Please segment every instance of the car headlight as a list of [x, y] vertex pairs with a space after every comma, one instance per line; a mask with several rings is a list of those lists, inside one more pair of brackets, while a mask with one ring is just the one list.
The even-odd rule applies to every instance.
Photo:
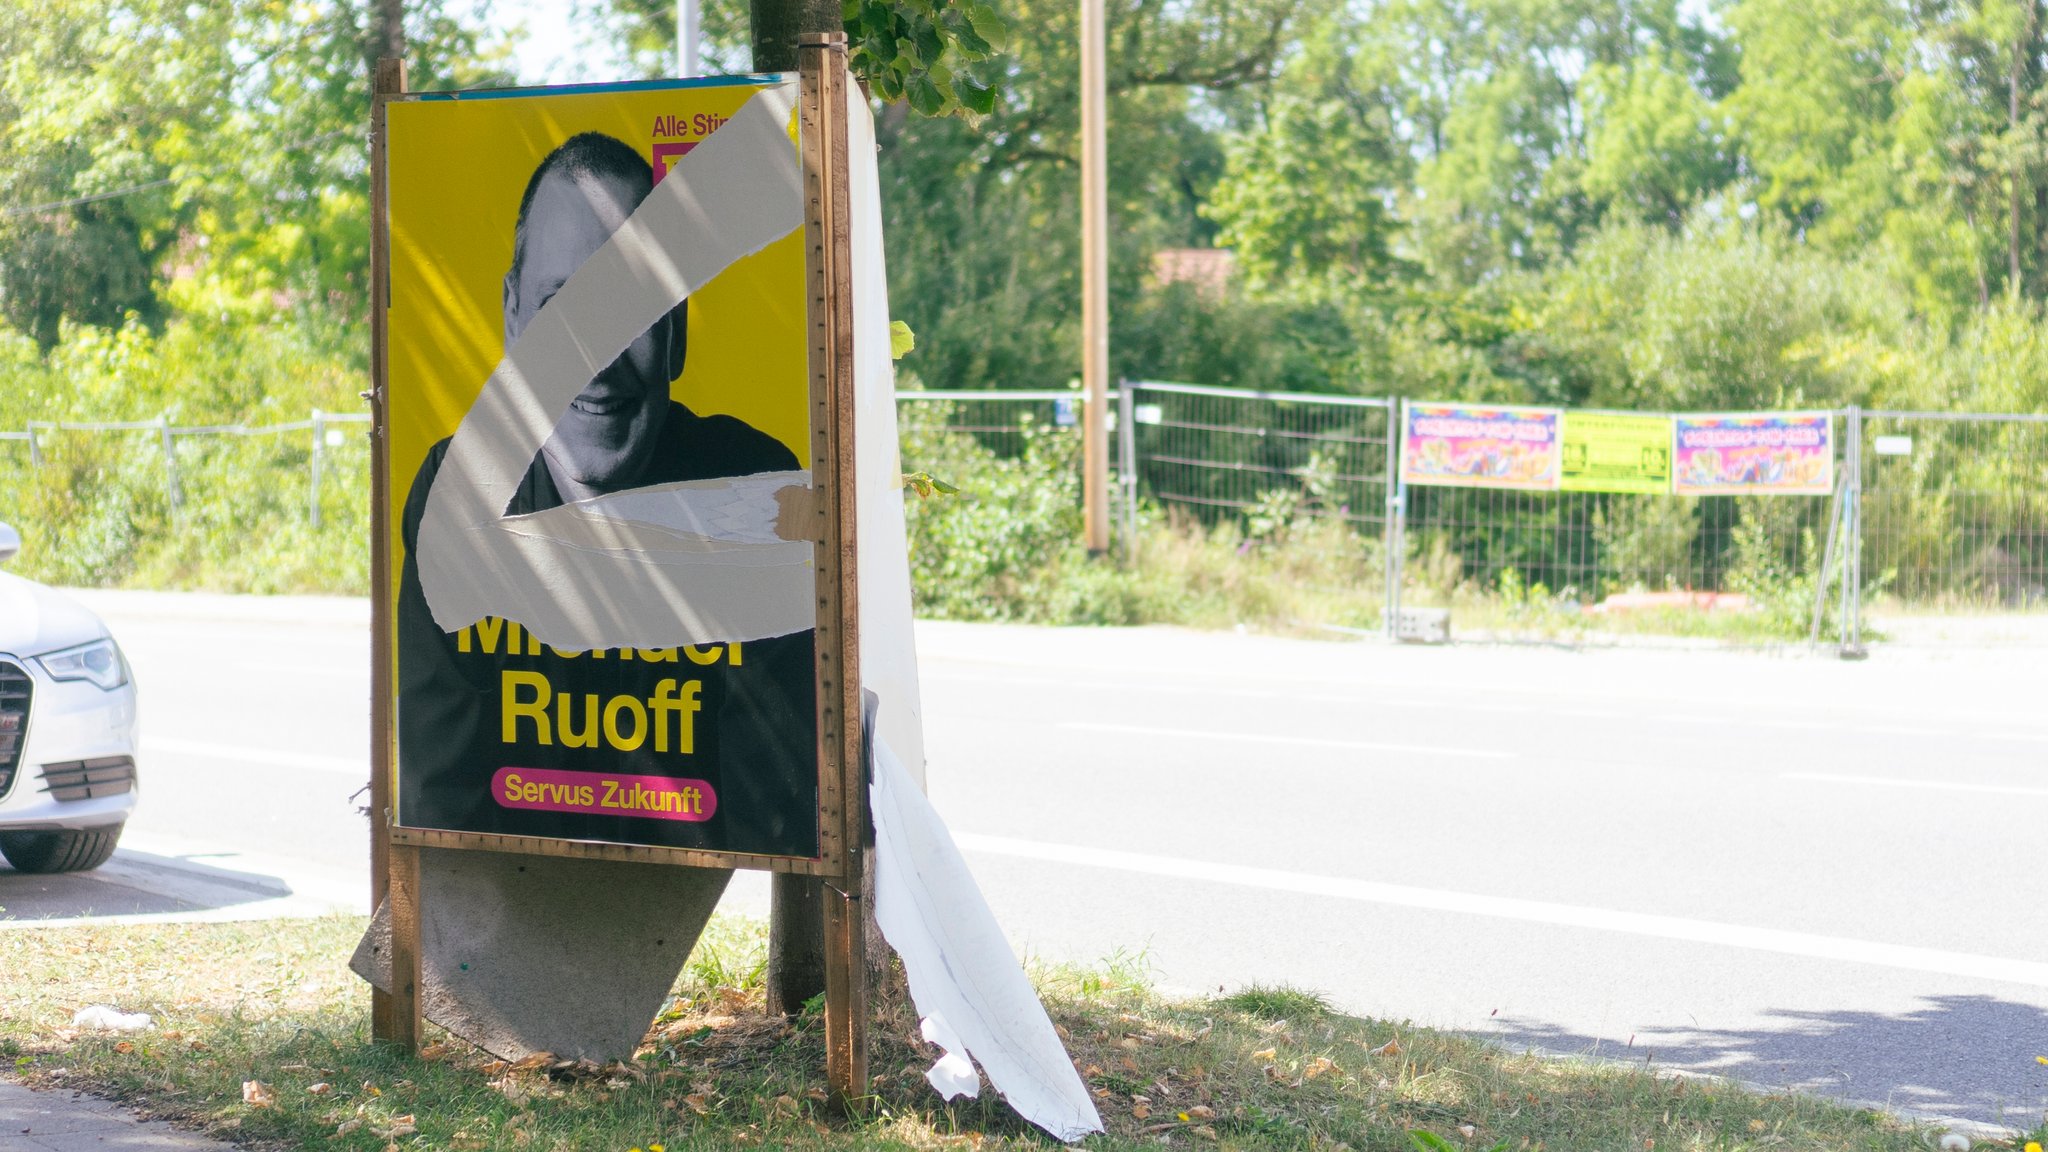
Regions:
[[87, 681], [104, 690], [112, 691], [128, 681], [128, 669], [118, 647], [110, 637], [77, 647], [43, 655], [35, 659], [53, 679], [60, 681]]

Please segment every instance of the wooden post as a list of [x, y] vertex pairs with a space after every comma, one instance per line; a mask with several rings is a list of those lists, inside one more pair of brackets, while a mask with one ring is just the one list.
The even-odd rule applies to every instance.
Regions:
[[392, 591], [387, 372], [388, 312], [390, 297], [387, 138], [387, 100], [406, 91], [403, 59], [385, 57], [376, 62], [371, 117], [371, 275], [372, 385], [366, 394], [372, 413], [371, 554], [372, 602], [371, 747], [371, 813], [372, 907], [388, 902], [391, 922], [391, 991], [372, 991], [372, 1038], [416, 1051], [420, 1028], [419, 872], [417, 847], [393, 844], [390, 831], [394, 813], [394, 683]]
[[853, 1109], [869, 1094], [866, 1043], [868, 1003], [863, 889], [867, 790], [862, 745], [858, 616], [850, 186], [846, 131], [848, 97], [844, 33], [804, 33], [798, 41], [803, 113], [803, 160], [809, 245], [813, 464], [815, 481], [828, 498], [820, 502], [823, 522], [816, 556], [819, 749], [822, 787], [821, 838], [828, 857], [844, 861], [825, 881], [823, 894], [827, 1072], [831, 1093], [841, 1108]]
[[1102, 554], [1109, 548], [1107, 407], [1108, 359], [1106, 157], [1106, 41], [1104, 0], [1081, 0], [1081, 146], [1083, 287], [1084, 501], [1086, 545], [1091, 554]]

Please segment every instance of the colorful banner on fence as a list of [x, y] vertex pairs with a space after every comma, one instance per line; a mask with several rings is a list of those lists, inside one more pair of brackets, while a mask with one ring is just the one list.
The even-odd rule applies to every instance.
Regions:
[[1560, 489], [1569, 491], [1642, 494], [1668, 494], [1672, 487], [1672, 420], [1669, 416], [1576, 412], [1566, 412], [1563, 422]]
[[1561, 409], [1548, 408], [1429, 403], [1412, 403], [1406, 407], [1402, 449], [1402, 480], [1408, 484], [1550, 491], [1558, 488]]
[[1702, 415], [1682, 415], [1675, 417], [1675, 492], [1682, 495], [1826, 495], [1832, 493], [1834, 454], [1831, 413], [1823, 411]]

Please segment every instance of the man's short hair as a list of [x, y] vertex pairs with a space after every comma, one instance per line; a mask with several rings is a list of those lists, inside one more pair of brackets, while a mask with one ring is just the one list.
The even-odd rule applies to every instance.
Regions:
[[510, 277], [516, 282], [522, 266], [529, 208], [542, 182], [551, 172], [578, 178], [610, 178], [636, 188], [635, 205], [651, 190], [654, 182], [652, 167], [634, 148], [614, 137], [598, 132], [583, 132], [572, 137], [549, 153], [534, 170], [524, 190], [517, 212]]

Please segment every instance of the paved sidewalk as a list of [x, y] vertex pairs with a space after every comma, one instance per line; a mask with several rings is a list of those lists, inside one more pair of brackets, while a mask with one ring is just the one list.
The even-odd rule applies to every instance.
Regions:
[[177, 1129], [167, 1123], [139, 1120], [115, 1104], [70, 1090], [36, 1091], [0, 1079], [0, 1152], [228, 1152], [231, 1146]]

